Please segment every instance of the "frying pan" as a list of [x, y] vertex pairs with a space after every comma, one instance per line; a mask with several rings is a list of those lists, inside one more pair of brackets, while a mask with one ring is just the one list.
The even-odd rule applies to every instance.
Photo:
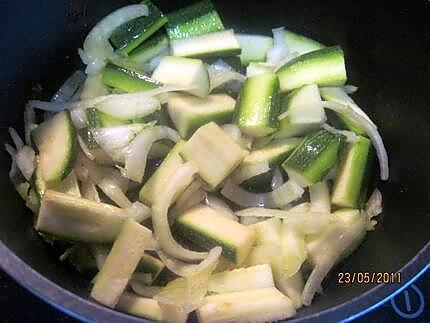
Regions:
[[[391, 177], [388, 182], [379, 184], [384, 196], [384, 211], [374, 232], [369, 232], [364, 242], [354, 254], [334, 270], [324, 283], [324, 295], [317, 297], [312, 305], [299, 311], [295, 320], [330, 321], [356, 317], [410, 282], [428, 266], [430, 255], [430, 170], [430, 68], [427, 60], [430, 49], [430, 1], [312, 1], [308, 0], [268, 1], [215, 1], [216, 5], [226, 25], [242, 32], [269, 34], [271, 27], [283, 26], [328, 44], [340, 44], [345, 51], [350, 84], [360, 86], [355, 98], [379, 126], [390, 156]], [[48, 99], [67, 77], [80, 65], [76, 52], [90, 28], [106, 14], [131, 1], [107, 0], [66, 0], [36, 1], [1, 1], [0, 8], [1, 67], [0, 72], [0, 143], [7, 140], [7, 127], [11, 125], [22, 131], [23, 108], [28, 98]], [[0, 189], [2, 209], [0, 215], [0, 266], [21, 284], [46, 301], [78, 318], [95, 321], [124, 322], [136, 322], [142, 320], [103, 307], [87, 299], [90, 284], [70, 268], [58, 261], [56, 253], [38, 237], [32, 229], [32, 217], [8, 180], [9, 158], [2, 150], [0, 154]], [[402, 280], [400, 284], [358, 284], [338, 285], [337, 272], [399, 272]], [[156, 1], [165, 12], [183, 7], [191, 1]]]

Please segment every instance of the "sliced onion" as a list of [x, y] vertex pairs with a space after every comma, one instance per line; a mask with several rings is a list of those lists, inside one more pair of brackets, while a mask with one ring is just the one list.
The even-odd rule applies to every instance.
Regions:
[[239, 127], [235, 124], [225, 124], [221, 126], [221, 127], [225, 133], [244, 149], [246, 149], [250, 150], [252, 147], [252, 137], [242, 134], [242, 133]]
[[207, 256], [207, 252], [197, 252], [186, 249], [176, 242], [172, 235], [167, 217], [168, 209], [175, 197], [185, 190], [186, 187], [191, 184], [198, 169], [190, 163], [185, 163], [179, 167], [166, 184], [163, 191], [156, 198], [152, 206], [152, 221], [154, 229], [154, 233], [163, 251], [172, 256], [182, 260], [191, 261], [203, 259]]
[[108, 197], [120, 207], [123, 208], [128, 208], [132, 206], [132, 204], [125, 194], [122, 191], [118, 186], [113, 184], [109, 179], [105, 178], [103, 178], [97, 185]]
[[95, 244], [89, 246], [89, 249], [91, 253], [95, 259], [97, 268], [100, 270], [103, 266], [105, 262], [110, 250], [109, 247], [108, 247], [104, 245], [99, 245]]
[[374, 230], [375, 226], [377, 223], [377, 221], [372, 219], [383, 212], [382, 203], [382, 195], [380, 191], [376, 188], [371, 195], [365, 205], [364, 213], [365, 213], [367, 220], [367, 230], [370, 231]]
[[95, 160], [96, 158], [92, 152], [90, 150], [80, 135], [78, 135], [77, 138], [78, 143], [82, 151], [89, 160]]
[[238, 221], [238, 218], [234, 213], [227, 203], [213, 194], [207, 193], [205, 196], [205, 204], [207, 205], [216, 211], [220, 214], [235, 221]]
[[298, 52], [294, 51], [289, 53], [275, 65], [274, 70], [276, 72], [286, 64], [300, 55]]
[[81, 100], [87, 99], [91, 99], [96, 97], [103, 96], [107, 95], [109, 92], [108, 88], [103, 82], [103, 74], [101, 73], [99, 74], [93, 75], [89, 75], [86, 79], [83, 85], [82, 91], [80, 97]]
[[18, 150], [15, 156], [16, 163], [21, 172], [26, 180], [29, 181], [31, 178], [35, 169], [36, 159], [36, 155], [34, 151], [31, 147], [27, 146], [23, 146], [22, 148]]
[[244, 82], [246, 78], [245, 76], [237, 72], [229, 65], [225, 62], [223, 60], [219, 59], [212, 64], [208, 66], [208, 73], [209, 71], [211, 90], [212, 90], [226, 83], [231, 81], [235, 81]]
[[198, 274], [209, 266], [220, 257], [222, 251], [222, 247], [215, 247], [210, 250], [206, 258], [198, 264], [189, 264], [169, 256], [161, 250], [157, 251], [157, 255], [159, 256], [162, 261], [171, 272], [179, 276], [184, 277], [190, 277], [194, 276]]
[[67, 79], [54, 95], [51, 99], [51, 102], [65, 102], [69, 101], [82, 85], [84, 82], [86, 77], [84, 73], [81, 71], [77, 70]]
[[285, 29], [284, 27], [280, 27], [278, 28], [272, 29], [274, 44], [273, 48], [268, 52], [267, 57], [267, 63], [272, 65], [276, 65], [283, 59], [288, 55], [289, 51], [285, 37], [284, 33]]
[[365, 221], [357, 220], [351, 227], [347, 228], [340, 223], [336, 223], [327, 230], [321, 238], [323, 244], [317, 254], [313, 259], [315, 265], [305, 285], [302, 296], [303, 304], [306, 305], [310, 305], [315, 294], [321, 287], [321, 283], [343, 252], [346, 249], [362, 234]]
[[147, 219], [151, 217], [151, 208], [138, 201], [136, 201], [130, 204], [128, 207], [124, 208], [125, 213], [135, 220], [137, 222], [141, 223]]
[[277, 189], [268, 193], [252, 193], [245, 190], [235, 184], [230, 180], [227, 180], [221, 191], [221, 194], [233, 202], [244, 207], [265, 207], [274, 208], [283, 206], [299, 198], [303, 195], [304, 191], [296, 182], [289, 180]]
[[273, 173], [273, 175], [271, 183], [271, 189], [274, 190], [278, 189], [283, 183], [284, 182], [282, 174], [278, 167], [276, 168]]
[[189, 313], [198, 308], [203, 302], [209, 286], [209, 280], [210, 276], [217, 266], [222, 251], [221, 247], [214, 247], [209, 253], [206, 259], [197, 265], [190, 265], [181, 264], [174, 269], [181, 269], [177, 271], [180, 272], [188, 276], [178, 278], [170, 282], [163, 288], [161, 292], [153, 297], [160, 303], [174, 306], [182, 312]]
[[266, 173], [270, 170], [269, 163], [266, 161], [263, 162], [254, 164], [243, 164], [235, 170], [231, 176], [232, 181], [236, 183], [237, 184], [239, 184], [250, 178]]
[[351, 85], [344, 85], [343, 87], [344, 91], [348, 94], [352, 94], [356, 92], [357, 92], [358, 88], [357, 86]]
[[133, 124], [110, 127], [98, 128], [93, 131], [93, 135], [95, 140], [106, 153], [115, 161], [120, 163], [124, 163], [127, 147], [140, 132], [144, 129], [155, 125], [155, 121], [154, 123], [140, 124]]
[[347, 142], [354, 143], [356, 143], [357, 142], [359, 138], [354, 132], [346, 130], [340, 130], [335, 128], [331, 126], [326, 123], [324, 123], [321, 127], [329, 132], [333, 133], [334, 134], [338, 134], [342, 135], [346, 137]]
[[159, 100], [153, 97], [141, 98], [132, 96], [126, 101], [121, 97], [113, 97], [108, 100], [105, 100], [95, 105], [97, 109], [109, 115], [117, 118], [126, 120], [144, 117], [148, 115], [153, 113], [161, 108]]
[[131, 143], [128, 147], [125, 156], [125, 170], [127, 178], [140, 183], [142, 181], [145, 171], [147, 157], [152, 144], [156, 141], [163, 139], [168, 139], [176, 143], [180, 138], [179, 134], [174, 130], [165, 126], [155, 126], [155, 127], [142, 130]]
[[121, 8], [111, 13], [97, 23], [87, 36], [84, 42], [83, 49], [79, 51], [81, 58], [86, 65], [87, 63], [86, 74], [96, 74], [105, 66], [107, 59], [115, 57], [113, 47], [110, 45], [109, 38], [115, 29], [125, 23], [141, 16], [147, 16], [149, 12], [147, 5], [130, 5]]
[[190, 184], [184, 192], [177, 198], [176, 203], [176, 211], [180, 214], [198, 204], [205, 199], [205, 192], [202, 187], [201, 182], [196, 180]]
[[309, 187], [309, 192], [311, 204], [310, 211], [312, 212], [316, 212], [330, 214], [331, 210], [331, 206], [330, 193], [329, 188], [326, 181], [324, 181], [314, 184]]
[[9, 134], [17, 150], [19, 150], [24, 146], [24, 142], [23, 141], [15, 129], [11, 127], [9, 127]]
[[353, 110], [350, 105], [345, 105], [333, 102], [324, 101], [324, 107], [339, 113], [345, 114], [354, 121], [358, 123], [363, 127], [367, 134], [370, 138], [374, 146], [378, 157], [380, 168], [380, 176], [381, 180], [388, 180], [389, 176], [389, 172], [388, 157], [383, 141], [378, 131], [368, 120], [360, 114]]
[[83, 198], [91, 200], [98, 202], [101, 202], [98, 192], [94, 183], [91, 179], [87, 179], [82, 181], [81, 182], [81, 187], [80, 187]]
[[32, 131], [36, 128], [37, 128], [35, 112], [34, 109], [27, 104], [25, 107], [24, 113], [24, 117], [25, 137], [25, 143], [30, 146], [32, 145], [31, 134]]

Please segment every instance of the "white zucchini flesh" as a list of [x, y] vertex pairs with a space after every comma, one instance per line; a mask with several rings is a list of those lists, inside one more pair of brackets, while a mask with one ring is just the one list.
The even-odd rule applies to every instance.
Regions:
[[203, 305], [195, 311], [200, 323], [221, 322], [264, 322], [281, 320], [291, 317], [295, 315], [295, 310], [290, 299], [284, 295], [274, 287], [267, 287], [258, 289], [228, 293], [215, 295], [207, 296]]
[[241, 268], [217, 273], [211, 276], [209, 282], [208, 292], [219, 293], [224, 293], [269, 287], [274, 287], [274, 282], [271, 267], [267, 264], [263, 264], [245, 268]]
[[242, 65], [247, 65], [252, 62], [266, 62], [267, 54], [273, 45], [273, 41], [272, 37], [264, 36], [260, 35], [242, 34], [237, 34], [236, 36], [239, 42], [241, 49], [240, 59]]

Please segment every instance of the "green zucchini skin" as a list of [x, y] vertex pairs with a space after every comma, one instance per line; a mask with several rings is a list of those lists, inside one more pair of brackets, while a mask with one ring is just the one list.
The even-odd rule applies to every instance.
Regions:
[[285, 29], [284, 33], [285, 39], [287, 43], [287, 46], [290, 52], [296, 52], [300, 55], [306, 54], [306, 53], [321, 49], [325, 47], [324, 45], [319, 42], [312, 39]]
[[127, 54], [133, 50], [167, 23], [167, 17], [163, 15], [161, 11], [149, 0], [145, 0], [141, 3], [148, 6], [149, 15], [136, 18], [118, 27], [111, 35], [110, 40], [114, 47], [122, 52], [122, 53]]
[[170, 40], [188, 38], [199, 35], [223, 30], [224, 26], [219, 15], [210, 0], [204, 0], [168, 14], [168, 21], [166, 28], [167, 33]]
[[169, 40], [164, 30], [160, 30], [145, 41], [128, 54], [129, 59], [134, 62], [142, 64], [150, 60], [160, 54], [164, 51], [168, 49], [169, 45]]
[[343, 147], [345, 140], [344, 136], [331, 133], [325, 130], [320, 130], [310, 134], [304, 138], [302, 142], [282, 164], [283, 169], [288, 173], [288, 175], [304, 185], [314, 184], [322, 180], [328, 173], [338, 160], [339, 153]]
[[337, 86], [344, 85], [347, 79], [344, 56], [343, 50], [338, 46], [334, 46], [313, 51], [302, 55], [290, 61], [280, 68], [277, 73], [279, 77], [281, 92], [287, 92], [304, 85], [315, 84], [322, 86]]
[[118, 89], [125, 92], [139, 92], [154, 89], [160, 86], [160, 83], [157, 82], [141, 72], [135, 71], [111, 64], [109, 64], [103, 69], [102, 79], [103, 83], [108, 86]]
[[357, 142], [353, 143], [349, 143], [344, 152], [341, 159], [338, 174], [334, 181], [333, 191], [331, 200], [333, 204], [340, 207], [353, 208], [358, 208], [363, 187], [364, 188], [366, 176], [367, 166], [371, 157], [371, 143], [369, 139], [360, 136]]
[[280, 112], [280, 105], [279, 82], [278, 77], [272, 73], [257, 75], [246, 79], [241, 89], [237, 102], [234, 119], [243, 133], [247, 134], [254, 137], [264, 137], [276, 131], [279, 126], [278, 116]]

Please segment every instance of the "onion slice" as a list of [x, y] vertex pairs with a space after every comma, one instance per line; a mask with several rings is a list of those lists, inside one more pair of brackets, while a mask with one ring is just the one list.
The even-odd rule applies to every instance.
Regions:
[[237, 72], [229, 65], [225, 62], [223, 60], [219, 59], [212, 64], [207, 67], [209, 72], [211, 89], [212, 90], [230, 81], [236, 80], [234, 81], [244, 82], [246, 78], [243, 74]]
[[176, 143], [180, 138], [179, 134], [174, 130], [165, 126], [156, 126], [148, 129], [143, 129], [130, 144], [127, 149], [125, 156], [125, 175], [130, 179], [140, 183], [144, 176], [147, 159], [151, 146], [155, 142], [162, 139], [168, 139]]
[[114, 50], [109, 42], [109, 38], [115, 29], [125, 23], [141, 16], [147, 16], [149, 12], [147, 5], [136, 4], [123, 7], [111, 13], [97, 23], [87, 36], [83, 45], [83, 50], [79, 50], [79, 53], [84, 63], [87, 64], [86, 73], [89, 74], [97, 74], [105, 65], [108, 59], [119, 57], [114, 54]]
[[376, 127], [365, 117], [361, 114], [356, 112], [351, 106], [333, 102], [324, 101], [323, 103], [325, 108], [329, 109], [342, 114], [346, 115], [354, 121], [360, 124], [364, 129], [374, 145], [379, 162], [380, 168], [380, 179], [386, 181], [389, 177], [389, 173], [388, 156], [382, 139]]
[[177, 168], [176, 172], [172, 175], [166, 184], [163, 191], [159, 194], [153, 203], [152, 208], [152, 221], [154, 229], [154, 233], [163, 251], [171, 256], [187, 261], [193, 261], [203, 259], [207, 256], [207, 252], [197, 252], [186, 249], [176, 242], [172, 235], [168, 220], [168, 209], [175, 197], [185, 190], [186, 187], [191, 184], [198, 169], [190, 163], [185, 163]]
[[36, 156], [35, 152], [31, 147], [27, 146], [23, 146], [22, 148], [18, 150], [15, 156], [15, 160], [18, 167], [24, 177], [29, 182], [31, 178], [35, 169], [36, 161]]
[[333, 127], [326, 123], [324, 123], [321, 127], [329, 132], [333, 133], [334, 134], [338, 134], [342, 135], [346, 137], [347, 142], [354, 143], [358, 141], [358, 137], [354, 132], [346, 130], [340, 130]]
[[51, 99], [51, 102], [66, 102], [70, 100], [83, 84], [86, 78], [85, 74], [81, 71], [77, 70], [69, 77], [57, 91]]
[[287, 44], [284, 34], [285, 28], [283, 27], [278, 27], [280, 28], [276, 28], [272, 29], [274, 44], [273, 48], [268, 52], [267, 57], [267, 63], [272, 65], [276, 65], [282, 60], [289, 54], [289, 50]]

